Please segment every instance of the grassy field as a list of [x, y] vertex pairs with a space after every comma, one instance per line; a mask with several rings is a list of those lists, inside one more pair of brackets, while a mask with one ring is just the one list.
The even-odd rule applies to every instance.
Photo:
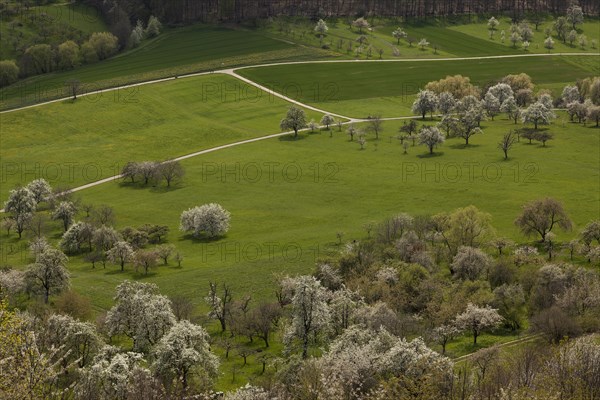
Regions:
[[[474, 84], [482, 85], [511, 73], [522, 72], [528, 73], [540, 88], [547, 86], [561, 91], [564, 85], [593, 74], [589, 69], [566, 61], [567, 57], [558, 57], [542, 57], [456, 61], [436, 61], [349, 63], [297, 65], [278, 66], [243, 69], [237, 71], [242, 75], [275, 90], [303, 102], [338, 113], [355, 117], [364, 117], [374, 114], [380, 114], [388, 117], [411, 114], [410, 107], [414, 99], [414, 94], [428, 82], [442, 78], [448, 75], [461, 74], [470, 77]], [[598, 62], [600, 57], [588, 57]]]
[[[74, 102], [70, 100], [45, 106], [0, 115], [2, 143], [0, 150], [2, 166], [0, 197], [5, 199], [9, 190], [19, 184], [25, 184], [36, 176], [45, 177], [54, 185], [72, 187], [118, 174], [122, 166], [130, 160], [165, 159], [224, 144], [277, 132], [279, 122], [289, 106], [286, 102], [270, 96], [234, 78], [218, 74], [176, 80], [125, 90], [108, 92], [98, 96], [82, 97]], [[321, 115], [310, 114], [315, 119]]]
[[89, 91], [131, 83], [195, 72], [208, 71], [225, 67], [258, 64], [262, 62], [273, 62], [296, 59], [316, 59], [328, 56], [328, 52], [322, 50], [302, 48], [247, 30], [199, 25], [166, 31], [154, 40], [144, 42], [142, 46], [102, 62], [82, 66], [74, 70], [53, 73], [31, 77], [0, 90], [0, 109], [12, 108], [55, 98], [68, 96], [68, 89], [64, 83], [75, 78], [82, 83], [82, 91]]
[[[515, 48], [510, 41], [510, 32], [511, 20], [508, 18], [499, 18], [500, 25], [498, 27], [493, 39], [489, 39], [489, 33], [486, 20], [470, 24], [462, 24], [454, 26], [450, 26], [449, 30], [463, 33], [469, 36], [480, 40], [486, 43], [492, 48], [500, 47], [513, 53], [527, 53], [527, 51], [523, 50], [519, 42]], [[551, 52], [587, 52], [598, 53], [598, 47], [595, 49], [591, 47], [591, 41], [595, 39], [598, 46], [600, 41], [600, 21], [597, 19], [587, 19], [583, 24], [579, 24], [577, 28], [578, 34], [585, 34], [588, 40], [588, 44], [585, 48], [581, 48], [576, 41], [573, 45], [563, 42], [555, 36], [556, 32], [552, 31], [553, 38], [555, 42], [554, 48]], [[552, 29], [553, 21], [548, 20], [540, 25], [538, 31], [535, 31], [535, 25], [529, 24], [535, 36], [530, 41], [529, 53], [547, 53], [548, 51], [544, 46], [544, 40], [547, 38], [544, 32], [546, 28]], [[500, 33], [503, 29], [505, 32], [506, 38], [503, 44], [501, 40]]]
[[[384, 49], [383, 59], [402, 58], [433, 58], [445, 56], [467, 57], [471, 56], [544, 53], [548, 51], [543, 45], [545, 27], [552, 26], [551, 20], [540, 25], [539, 31], [535, 32], [528, 51], [523, 50], [520, 43], [515, 48], [510, 41], [510, 18], [499, 18], [500, 24], [494, 38], [490, 40], [486, 19], [471, 21], [460, 19], [456, 21], [449, 19], [430, 19], [406, 22], [384, 19], [368, 18], [373, 28], [360, 33], [357, 29], [351, 28], [345, 19], [326, 19], [329, 29], [322, 42], [314, 32], [314, 24], [301, 19], [279, 19], [265, 29], [275, 36], [288, 38], [288, 40], [319, 47], [325, 45], [342, 54], [363, 59], [367, 58], [366, 51], [358, 54], [354, 51], [358, 45], [356, 39], [361, 34], [366, 36], [367, 42], [364, 47], [371, 45], [374, 49]], [[556, 40], [554, 52], [583, 52], [598, 53], [598, 49], [591, 46], [591, 39], [600, 40], [600, 22], [596, 19], [589, 19], [583, 24], [579, 25], [578, 32], [586, 35], [590, 44], [584, 48], [563, 44], [560, 40]], [[391, 34], [397, 27], [401, 27], [410, 36], [415, 40], [411, 47], [406, 39], [401, 39], [399, 43]], [[431, 45], [421, 50], [416, 44], [424, 37]], [[500, 39], [500, 33], [503, 29], [507, 33], [504, 44]], [[394, 57], [392, 47], [398, 48], [400, 55]], [[353, 44], [353, 52], [347, 49], [349, 41]], [[371, 58], [379, 58], [378, 54], [374, 51]], [[339, 47], [340, 38], [344, 43]]]
[[[117, 183], [109, 183], [81, 192], [82, 201], [97, 204], [109, 204], [115, 208], [119, 227], [149, 223], [169, 225], [171, 229], [169, 240], [186, 256], [183, 266], [160, 267], [147, 278], [129, 270], [121, 274], [114, 266], [93, 269], [77, 257], [71, 259], [74, 287], [87, 293], [98, 308], [110, 307], [113, 287], [124, 278], [134, 278], [157, 283], [165, 293], [186, 295], [199, 305], [208, 279], [230, 282], [238, 293], [251, 292], [260, 297], [272, 294], [272, 272], [310, 272], [318, 256], [337, 249], [336, 232], [343, 231], [345, 240], [363, 237], [361, 226], [366, 222], [380, 220], [399, 211], [420, 214], [441, 212], [472, 204], [493, 215], [493, 223], [500, 235], [523, 240], [513, 223], [521, 205], [530, 199], [551, 196], [563, 201], [577, 228], [574, 233], [558, 233], [559, 242], [573, 237], [579, 228], [598, 215], [600, 159], [596, 150], [600, 144], [598, 129], [568, 123], [562, 118], [549, 128], [556, 138], [545, 147], [521, 142], [511, 152], [509, 161], [503, 161], [496, 144], [503, 133], [514, 127], [508, 120], [484, 123], [484, 135], [472, 137], [472, 146], [465, 148], [459, 139], [451, 139], [430, 158], [423, 147], [410, 148], [405, 156], [398, 141], [392, 138], [401, 123], [387, 122], [380, 141], [369, 141], [363, 151], [342, 132], [303, 135], [299, 140], [274, 139], [220, 151], [184, 161], [186, 176], [183, 184], [171, 190], [160, 187], [139, 188]], [[178, 232], [179, 214], [191, 206], [217, 201], [232, 213], [232, 228], [226, 237], [216, 242], [196, 240]], [[6, 259], [7, 264], [24, 264], [18, 251]], [[2, 243], [5, 250], [18, 245], [15, 238], [7, 239], [3, 234]], [[52, 238], [59, 239], [60, 231], [53, 224]]]

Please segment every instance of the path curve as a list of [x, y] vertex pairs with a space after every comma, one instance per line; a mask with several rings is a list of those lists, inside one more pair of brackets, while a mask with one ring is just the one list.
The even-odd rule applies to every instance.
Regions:
[[[295, 61], [251, 65], [227, 69], [195, 73], [187, 74], [176, 77], [171, 77], [152, 80], [88, 92], [78, 96], [81, 97], [100, 94], [107, 92], [174, 80], [207, 75], [213, 73], [225, 73], [231, 75], [228, 71], [232, 72], [236, 77], [240, 76], [234, 72], [243, 69], [277, 66], [288, 65], [313, 64], [336, 63], [354, 63], [405, 62], [428, 62], [451, 61], [485, 60], [492, 59], [520, 58], [527, 57], [576, 56], [590, 56], [599, 57], [600, 53], [543, 53], [539, 54], [523, 54], [473, 57], [437, 58], [419, 58], [372, 60], [354, 60], [350, 59], [340, 60], [317, 60]], [[41, 106], [54, 103], [70, 100], [71, 96], [61, 98], [47, 101], [26, 106], [0, 111], [0, 114], [9, 113]]]
[[[290, 135], [295, 132], [291, 131], [287, 131], [285, 132], [277, 133], [239, 141], [202, 150], [187, 154], [163, 161], [163, 163], [174, 161], [179, 161], [191, 158], [205, 154], [245, 144]], [[70, 189], [58, 194], [58, 195], [80, 191], [103, 184], [116, 181], [123, 178], [123, 174], [119, 174], [109, 177]], [[413, 119], [422, 118], [419, 116], [408, 116], [406, 117], [399, 117], [381, 118], [382, 121], [388, 121], [406, 119]], [[369, 119], [359, 119], [353, 118], [341, 124], [344, 125], [369, 121]], [[310, 130], [309, 128], [299, 130], [300, 132], [304, 132]], [[5, 209], [0, 209], [0, 213], [4, 213]], [[323, 128], [325, 126], [320, 124], [319, 128]]]
[[[398, 62], [421, 61], [447, 61], [526, 57], [571, 55], [600, 56], [600, 54], [580, 53], [558, 53], [556, 54], [537, 54], [492, 56], [453, 58], [427, 59], [401, 59], [379, 60], [321, 60], [275, 63], [241, 67], [183, 75], [182, 76], [159, 79], [90, 92], [79, 95], [81, 97], [128, 88], [175, 80], [207, 75], [215, 73], [229, 75], [286, 101], [317, 112], [348, 120], [342, 124], [366, 122], [370, 119], [350, 117], [326, 111], [300, 102], [272, 90], [251, 80], [239, 75], [235, 71], [242, 69], [282, 65], [307, 64], [353, 62]], [[289, 131], [240, 141], [199, 151], [164, 161], [177, 161], [244, 144], [291, 134], [293, 132]], [[120, 179], [123, 175], [119, 174], [73, 188], [65, 192], [75, 192]], [[1, 114], [17, 111], [59, 102], [71, 99], [71, 97], [53, 100], [10, 110], [0, 111]], [[403, 116], [397, 117], [380, 118], [384, 121], [416, 119], [420, 116]], [[0, 213], [4, 213], [4, 209], [0, 209]]]
[[[533, 335], [528, 335], [511, 341], [499, 344], [497, 346], [501, 348], [506, 347], [511, 347], [520, 344], [532, 341], [542, 337], [544, 334], [531, 334]], [[464, 360], [469, 358], [473, 356], [476, 352], [471, 353], [461, 356], [451, 360], [455, 362]]]

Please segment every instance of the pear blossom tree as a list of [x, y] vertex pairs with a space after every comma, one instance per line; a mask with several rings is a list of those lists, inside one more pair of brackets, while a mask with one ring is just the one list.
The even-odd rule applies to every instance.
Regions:
[[210, 351], [209, 335], [201, 326], [193, 324], [185, 319], [174, 324], [170, 329], [159, 341], [152, 352], [154, 360], [151, 367], [162, 379], [170, 384], [174, 381], [176, 385], [180, 382], [184, 390], [188, 388], [190, 374], [194, 371], [202, 374], [211, 379], [217, 376], [219, 365], [219, 359]]
[[195, 236], [199, 236], [203, 233], [211, 238], [224, 235], [229, 230], [230, 222], [230, 213], [217, 203], [212, 203], [199, 206], [197, 206], [182, 212], [181, 217], [180, 230], [184, 232], [191, 232]]
[[328, 304], [329, 294], [327, 290], [313, 276], [301, 276], [291, 279], [290, 283], [292, 292], [291, 303], [292, 308], [291, 313], [291, 320], [285, 332], [284, 341], [287, 351], [291, 350], [293, 340], [296, 339], [300, 340], [302, 351], [302, 358], [306, 358], [308, 355], [309, 344], [329, 329], [331, 317], [330, 308]]
[[108, 311], [105, 324], [108, 328], [108, 335], [123, 334], [133, 340], [134, 351], [143, 351], [156, 344], [159, 340], [175, 324], [175, 317], [171, 308], [171, 302], [167, 297], [160, 294], [158, 288], [155, 284], [136, 282], [126, 280], [117, 287], [114, 299], [116, 304]]
[[454, 322], [457, 327], [462, 330], [469, 331], [473, 334], [473, 344], [477, 344], [477, 338], [483, 331], [496, 328], [502, 323], [503, 319], [496, 309], [491, 308], [490, 306], [480, 307], [469, 303], [463, 313], [457, 315]]

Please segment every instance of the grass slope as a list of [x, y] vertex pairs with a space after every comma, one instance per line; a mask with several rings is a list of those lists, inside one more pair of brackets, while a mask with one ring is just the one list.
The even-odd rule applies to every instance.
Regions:
[[[338, 250], [336, 232], [345, 232], [344, 241], [359, 239], [365, 235], [360, 226], [367, 222], [380, 220], [395, 213], [432, 214], [472, 204], [491, 214], [499, 235], [524, 240], [513, 223], [522, 204], [532, 199], [551, 196], [563, 202], [576, 227], [573, 233], [557, 232], [559, 241], [567, 241], [586, 223], [598, 216], [600, 199], [600, 158], [597, 150], [600, 145], [600, 130], [569, 123], [563, 113], [560, 119], [549, 129], [556, 137], [545, 146], [520, 141], [511, 152], [509, 161], [504, 161], [496, 145], [503, 133], [515, 127], [510, 121], [486, 122], [483, 127], [486, 134], [473, 137], [471, 146], [464, 148], [460, 139], [451, 139], [431, 157], [423, 147], [410, 147], [406, 156], [398, 141], [392, 138], [400, 124], [388, 122], [379, 141], [369, 137], [365, 151], [355, 142], [349, 142], [346, 134], [335, 131], [332, 139], [327, 132], [303, 135], [300, 140], [272, 139], [225, 150], [184, 161], [186, 176], [183, 184], [170, 190], [161, 187], [143, 187], [111, 183], [89, 189], [79, 194], [85, 203], [108, 204], [115, 208], [119, 228], [148, 223], [170, 225], [169, 239], [185, 257], [182, 267], [178, 268], [172, 260], [168, 266], [159, 266], [148, 276], [135, 273], [129, 265], [123, 274], [114, 266], [92, 268], [79, 257], [72, 257], [70, 263], [74, 288], [85, 292], [99, 308], [110, 308], [114, 287], [124, 279], [137, 279], [157, 283], [164, 293], [184, 295], [200, 305], [209, 280], [231, 283], [236, 293], [252, 293], [255, 299], [272, 295], [273, 273], [310, 273], [318, 258]], [[183, 209], [210, 202], [218, 202], [232, 213], [231, 229], [227, 236], [216, 241], [192, 238], [178, 231], [179, 217]], [[3, 234], [1, 239], [6, 265], [24, 265], [29, 262], [24, 240], [20, 242]], [[59, 224], [51, 222], [50, 238], [58, 240], [61, 234]]]
[[[550, 27], [555, 42], [553, 52], [583, 52], [598, 53], [598, 48], [594, 49], [591, 45], [591, 40], [596, 40], [597, 46], [600, 39], [600, 20], [596, 19], [587, 19], [584, 23], [577, 26], [578, 35], [585, 34], [588, 40], [588, 45], [582, 49], [576, 40], [573, 46], [568, 43], [564, 43], [556, 36], [556, 32], [552, 30], [553, 22], [549, 20], [539, 25], [538, 31], [535, 30], [535, 25], [529, 24], [534, 34], [530, 42], [529, 53], [547, 53], [548, 51], [544, 46], [544, 41], [546, 38], [545, 29]], [[487, 20], [485, 20], [470, 24], [464, 24], [448, 27], [450, 31], [460, 32], [487, 43], [491, 47], [496, 48], [500, 47], [512, 53], [528, 53], [522, 49], [521, 42], [517, 43], [516, 47], [510, 42], [511, 30], [511, 18], [498, 18], [500, 23], [493, 38], [489, 39], [489, 31], [487, 25]], [[505, 40], [502, 44], [500, 32], [505, 30]]]
[[[105, 93], [100, 96], [82, 97], [74, 102], [70, 100], [45, 106], [0, 115], [2, 144], [0, 154], [3, 163], [0, 196], [5, 199], [9, 190], [16, 185], [25, 184], [37, 176], [46, 178], [55, 185], [72, 187], [118, 174], [125, 163], [132, 160], [165, 159], [224, 144], [277, 132], [279, 122], [289, 106], [287, 102], [271, 96], [234, 78], [219, 74], [214, 74]], [[316, 119], [321, 116], [309, 114]]]
[[142, 46], [102, 62], [82, 66], [74, 70], [35, 76], [16, 83], [0, 91], [0, 108], [6, 109], [69, 95], [65, 82], [75, 78], [82, 83], [83, 91], [89, 91], [131, 83], [194, 72], [208, 71], [228, 66], [235, 66], [293, 59], [318, 58], [325, 56], [327, 52], [314, 49], [299, 48], [284, 42], [272, 39], [252, 31], [200, 25], [195, 25], [189, 27], [165, 31], [156, 39], [146, 42]]
[[[389, 117], [401, 115], [410, 115], [410, 107], [414, 99], [414, 94], [429, 81], [441, 79], [448, 75], [460, 74], [470, 77], [473, 84], [482, 85], [494, 81], [508, 74], [524, 72], [532, 76], [536, 84], [541, 86], [571, 83], [592, 74], [589, 70], [565, 61], [566, 57], [534, 57], [499, 59], [441, 61], [388, 62], [312, 64], [303, 64], [243, 69], [238, 72], [246, 77], [302, 102], [313, 105], [335, 112], [356, 117], [365, 117], [371, 114], [381, 114]], [[588, 57], [596, 60], [600, 58]]]

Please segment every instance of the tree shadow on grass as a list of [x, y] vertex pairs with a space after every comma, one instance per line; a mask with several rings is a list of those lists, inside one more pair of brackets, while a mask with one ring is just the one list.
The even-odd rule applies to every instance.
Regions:
[[444, 155], [444, 152], [435, 152], [432, 154], [429, 153], [417, 155], [418, 158], [425, 159], [436, 158]]
[[479, 144], [468, 144], [468, 145], [464, 143], [458, 143], [456, 144], [450, 145], [449, 147], [453, 149], [465, 149], [481, 147], [481, 145]]
[[301, 140], [303, 140], [308, 136], [300, 134], [296, 137], [293, 136], [293, 134], [289, 134], [281, 136], [280, 135], [279, 140], [282, 141], [293, 142]]
[[140, 281], [142, 280], [151, 278], [157, 275], [158, 275], [158, 273], [153, 271], [152, 272], [148, 272], [147, 274], [143, 272], [134, 273], [132, 277], [132, 279], [137, 280], [135, 281]]
[[119, 187], [124, 188], [136, 189], [137, 190], [150, 188], [152, 185], [151, 183], [145, 184], [141, 182], [137, 181], [136, 182], [132, 182], [129, 180], [123, 180], [118, 183]]
[[106, 271], [105, 274], [106, 275], [110, 275], [131, 274], [131, 272], [135, 272], [130, 270], [125, 269], [124, 271], [121, 271], [120, 266], [119, 264], [116, 268], [112, 268]]
[[182, 185], [176, 185], [172, 184], [171, 186], [162, 185], [150, 187], [150, 192], [155, 193], [163, 193], [174, 192], [178, 190], [182, 189], [186, 186]]
[[184, 240], [186, 241], [190, 241], [194, 243], [212, 243], [217, 242], [223, 239], [226, 239], [227, 237], [226, 235], [214, 237], [209, 237], [204, 235], [196, 236], [190, 233], [186, 233], [180, 241]]

